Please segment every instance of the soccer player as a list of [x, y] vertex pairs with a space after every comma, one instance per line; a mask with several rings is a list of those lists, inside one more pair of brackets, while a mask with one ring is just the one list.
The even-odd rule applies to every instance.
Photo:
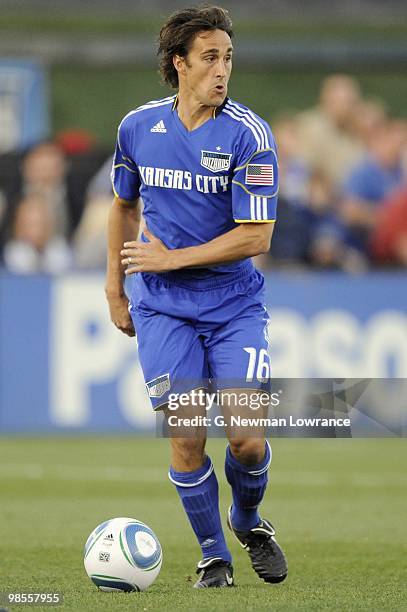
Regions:
[[[112, 176], [115, 198], [108, 221], [108, 263], [106, 292], [113, 324], [131, 337], [137, 333], [139, 356], [153, 409], [168, 411], [170, 393], [189, 393], [191, 405], [183, 408], [184, 414], [205, 414], [205, 408], [192, 402], [193, 391], [208, 388], [209, 381], [224, 397], [249, 398], [271, 390], [266, 328], [269, 318], [263, 304], [263, 277], [253, 266], [251, 257], [268, 251], [276, 214], [278, 175], [275, 143], [267, 123], [246, 107], [226, 97], [232, 65], [232, 25], [227, 12], [216, 6], [181, 10], [172, 15], [162, 27], [159, 39], [160, 70], [165, 81], [179, 92], [175, 95], [147, 103], [127, 114], [119, 125]], [[228, 526], [248, 553], [256, 574], [270, 584], [282, 581], [287, 575], [286, 561], [271, 524], [257, 512], [266, 489], [272, 449], [263, 435], [246, 434], [229, 427], [225, 464], [226, 477], [232, 489], [233, 502], [228, 515]], [[205, 435], [187, 435], [185, 428], [171, 438], [171, 466], [169, 472], [202, 550], [202, 560], [198, 563], [196, 588], [233, 586], [232, 560], [222, 529], [218, 499], [218, 483], [211, 460], [205, 453]], [[146, 227], [137, 242], [140, 214], [139, 197], [144, 203], [143, 214]], [[133, 280], [129, 300], [123, 290], [124, 272]], [[231, 413], [242, 412], [238, 399], [229, 409]]]

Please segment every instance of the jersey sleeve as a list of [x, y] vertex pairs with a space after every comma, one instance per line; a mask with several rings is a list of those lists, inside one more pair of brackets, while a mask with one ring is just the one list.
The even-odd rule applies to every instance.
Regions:
[[276, 218], [278, 185], [278, 165], [276, 145], [269, 126], [263, 122], [261, 124], [263, 137], [259, 145], [259, 138], [254, 138], [251, 130], [247, 130], [242, 141], [232, 182], [232, 206], [233, 216], [236, 223], [261, 222], [274, 222]]
[[118, 131], [114, 157], [112, 166], [111, 177], [112, 185], [115, 196], [125, 200], [131, 201], [135, 200], [139, 197], [140, 177], [136, 163], [132, 160], [129, 152], [130, 148], [130, 139], [129, 126], [124, 119], [119, 126]]

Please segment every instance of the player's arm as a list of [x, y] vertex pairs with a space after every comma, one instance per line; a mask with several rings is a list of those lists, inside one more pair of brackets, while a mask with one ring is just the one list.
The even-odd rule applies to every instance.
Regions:
[[137, 166], [131, 155], [133, 151], [131, 144], [135, 128], [130, 116], [125, 117], [119, 125], [115, 151], [113, 158], [111, 177], [113, 191], [115, 196], [108, 218], [108, 245], [107, 268], [105, 291], [109, 306], [111, 319], [117, 328], [129, 336], [135, 336], [135, 331], [128, 309], [129, 303], [124, 288], [124, 273], [121, 263], [121, 256], [120, 252], [124, 241], [138, 239], [141, 211], [139, 204], [140, 179]]
[[[203, 267], [216, 265], [243, 259], [264, 253], [269, 250], [276, 214], [278, 183], [278, 166], [275, 148], [268, 141], [266, 148], [260, 151], [255, 150], [249, 154], [246, 149], [244, 155], [246, 161], [235, 169], [232, 184], [232, 209], [233, 217], [238, 226], [204, 244], [169, 251], [164, 244], [149, 232], [143, 231], [149, 242], [141, 243], [132, 242], [124, 244], [122, 265], [129, 265], [125, 274], [143, 271], [160, 272], [192, 267]], [[274, 144], [270, 132], [270, 141]], [[249, 148], [253, 145], [250, 141]]]
[[274, 227], [274, 223], [241, 223], [238, 227], [204, 244], [177, 250], [174, 254], [174, 265], [178, 265], [181, 268], [195, 266], [208, 266], [235, 261], [265, 253], [269, 250]]
[[169, 250], [163, 243], [145, 228], [144, 233], [150, 242], [137, 242], [133, 241], [125, 243], [125, 247], [121, 252], [123, 265], [129, 265], [125, 273], [129, 274], [137, 272], [162, 272], [191, 267], [210, 266], [234, 261], [264, 253], [269, 250], [274, 224], [270, 223], [242, 223], [236, 228], [204, 244], [179, 249]]
[[140, 221], [140, 207], [137, 201], [128, 201], [115, 196], [114, 201], [109, 213], [108, 222], [108, 242], [107, 269], [105, 289], [106, 296], [109, 306], [111, 319], [115, 326], [123, 332], [130, 336], [135, 336], [135, 331], [128, 309], [128, 300], [124, 290], [124, 272], [121, 263], [121, 257], [120, 252], [124, 241], [126, 241], [138, 236]]

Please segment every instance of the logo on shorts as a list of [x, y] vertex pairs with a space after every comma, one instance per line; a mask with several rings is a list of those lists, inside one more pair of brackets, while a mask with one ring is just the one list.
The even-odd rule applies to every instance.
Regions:
[[206, 168], [213, 172], [217, 172], [229, 170], [230, 166], [230, 162], [232, 154], [221, 153], [217, 152], [201, 150], [201, 165]]
[[159, 398], [163, 396], [166, 392], [170, 390], [171, 386], [170, 384], [169, 373], [167, 373], [156, 378], [148, 382], [146, 382], [146, 386], [149, 397], [154, 398]]

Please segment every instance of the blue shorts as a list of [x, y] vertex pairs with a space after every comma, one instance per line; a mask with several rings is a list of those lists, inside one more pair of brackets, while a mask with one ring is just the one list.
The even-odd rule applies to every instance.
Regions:
[[253, 268], [250, 261], [250, 265], [238, 272], [183, 283], [171, 274], [159, 274], [141, 273], [135, 275], [129, 307], [137, 336], [139, 356], [149, 396], [154, 409], [161, 408], [167, 404], [169, 393], [185, 393], [194, 389], [210, 387], [214, 390], [245, 388], [270, 391], [270, 368], [267, 329], [269, 318], [263, 302], [264, 288], [264, 279], [262, 274]]

